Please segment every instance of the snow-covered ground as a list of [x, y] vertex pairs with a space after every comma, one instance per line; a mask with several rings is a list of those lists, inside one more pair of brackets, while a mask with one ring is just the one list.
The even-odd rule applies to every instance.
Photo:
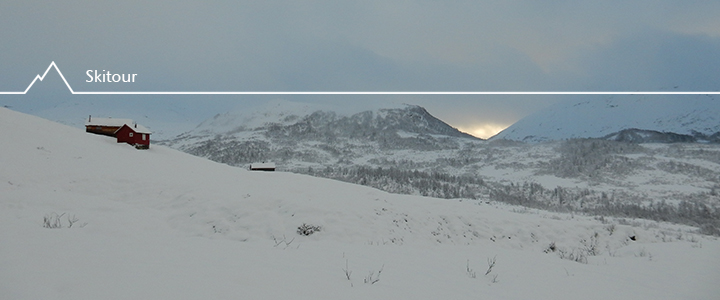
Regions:
[[[107, 137], [86, 134], [81, 130], [0, 108], [0, 296], [4, 299], [407, 299], [716, 299], [720, 293], [720, 240], [695, 233], [695, 228], [643, 220], [622, 221], [548, 212], [478, 200], [449, 200], [390, 194], [366, 187], [290, 173], [256, 173], [195, 157], [163, 146], [151, 145], [150, 150], [140, 151]], [[320, 230], [307, 236], [296, 233], [301, 225], [318, 226]]]

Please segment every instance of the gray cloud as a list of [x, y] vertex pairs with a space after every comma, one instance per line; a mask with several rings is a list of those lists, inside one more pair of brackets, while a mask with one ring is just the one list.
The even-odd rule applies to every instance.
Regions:
[[[105, 2], [72, 0], [68, 1], [25, 1], [0, 4], [0, 91], [24, 90], [35, 75], [44, 71], [51, 60], [56, 62], [74, 89], [80, 91], [107, 90], [178, 91], [298, 90], [429, 91], [526, 90], [663, 90], [718, 90], [716, 75], [720, 61], [720, 22], [714, 12], [720, 11], [720, 2], [664, 0], [629, 1], [373, 1], [351, 2], [323, 1], [253, 1], [211, 2], [189, 1], [125, 1]], [[414, 100], [447, 112], [450, 119], [465, 120], [467, 115], [503, 117], [508, 123], [528, 113], [526, 107], [537, 109], [560, 98], [534, 97], [396, 97], [389, 101]], [[131, 84], [108, 84], [86, 83], [85, 71], [90, 69], [109, 70], [115, 73], [138, 73], [138, 82]], [[487, 114], [489, 106], [504, 113]]]
[[617, 39], [612, 44], [588, 53], [582, 62], [585, 75], [579, 83], [584, 81], [589, 88], [595, 90], [648, 90], [655, 91], [670, 90], [693, 91], [717, 91], [720, 87], [720, 79], [714, 75], [720, 67], [720, 39], [702, 35], [692, 35], [653, 31], [648, 31]]

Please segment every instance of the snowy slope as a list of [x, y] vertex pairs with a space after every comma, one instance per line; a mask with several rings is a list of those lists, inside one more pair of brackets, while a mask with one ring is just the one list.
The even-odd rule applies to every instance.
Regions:
[[[478, 201], [445, 200], [390, 194], [364, 187], [289, 173], [256, 173], [223, 165], [156, 145], [145, 151], [76, 129], [0, 108], [0, 249], [0, 293], [3, 299], [322, 299], [475, 299], [479, 298], [534, 299], [713, 299], [720, 291], [716, 284], [720, 278], [720, 241], [694, 233], [695, 228], [645, 221], [623, 225], [610, 218], [603, 220], [520, 208]], [[320, 231], [308, 236], [297, 235], [297, 227], [305, 223], [322, 227]], [[43, 228], [43, 219], [58, 220], [61, 228]], [[585, 261], [577, 262], [566, 258], [586, 253]], [[495, 258], [496, 264], [490, 269], [487, 261]]]
[[505, 139], [532, 142], [538, 142], [550, 140], [561, 140], [573, 138], [600, 138], [627, 129], [638, 129], [689, 135], [700, 133], [708, 136], [720, 132], [720, 100], [712, 95], [689, 95], [685, 96], [669, 95], [635, 96], [631, 95], [620, 95], [602, 99], [597, 96], [588, 96], [581, 100], [562, 102], [522, 119], [496, 135], [491, 139]]

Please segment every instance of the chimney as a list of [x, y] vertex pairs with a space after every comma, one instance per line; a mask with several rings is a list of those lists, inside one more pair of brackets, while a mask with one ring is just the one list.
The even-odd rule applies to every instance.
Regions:
[[91, 122], [91, 115], [89, 115], [88, 123], [89, 122]]
[[134, 127], [137, 128], [137, 124], [135, 122]]

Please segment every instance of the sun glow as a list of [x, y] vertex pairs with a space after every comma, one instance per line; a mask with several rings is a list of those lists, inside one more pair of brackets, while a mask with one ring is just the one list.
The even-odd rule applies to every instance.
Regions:
[[491, 137], [495, 135], [503, 130], [510, 125], [504, 125], [493, 123], [488, 123], [484, 124], [470, 126], [460, 126], [456, 128], [463, 132], [465, 132], [479, 138], [486, 139]]

